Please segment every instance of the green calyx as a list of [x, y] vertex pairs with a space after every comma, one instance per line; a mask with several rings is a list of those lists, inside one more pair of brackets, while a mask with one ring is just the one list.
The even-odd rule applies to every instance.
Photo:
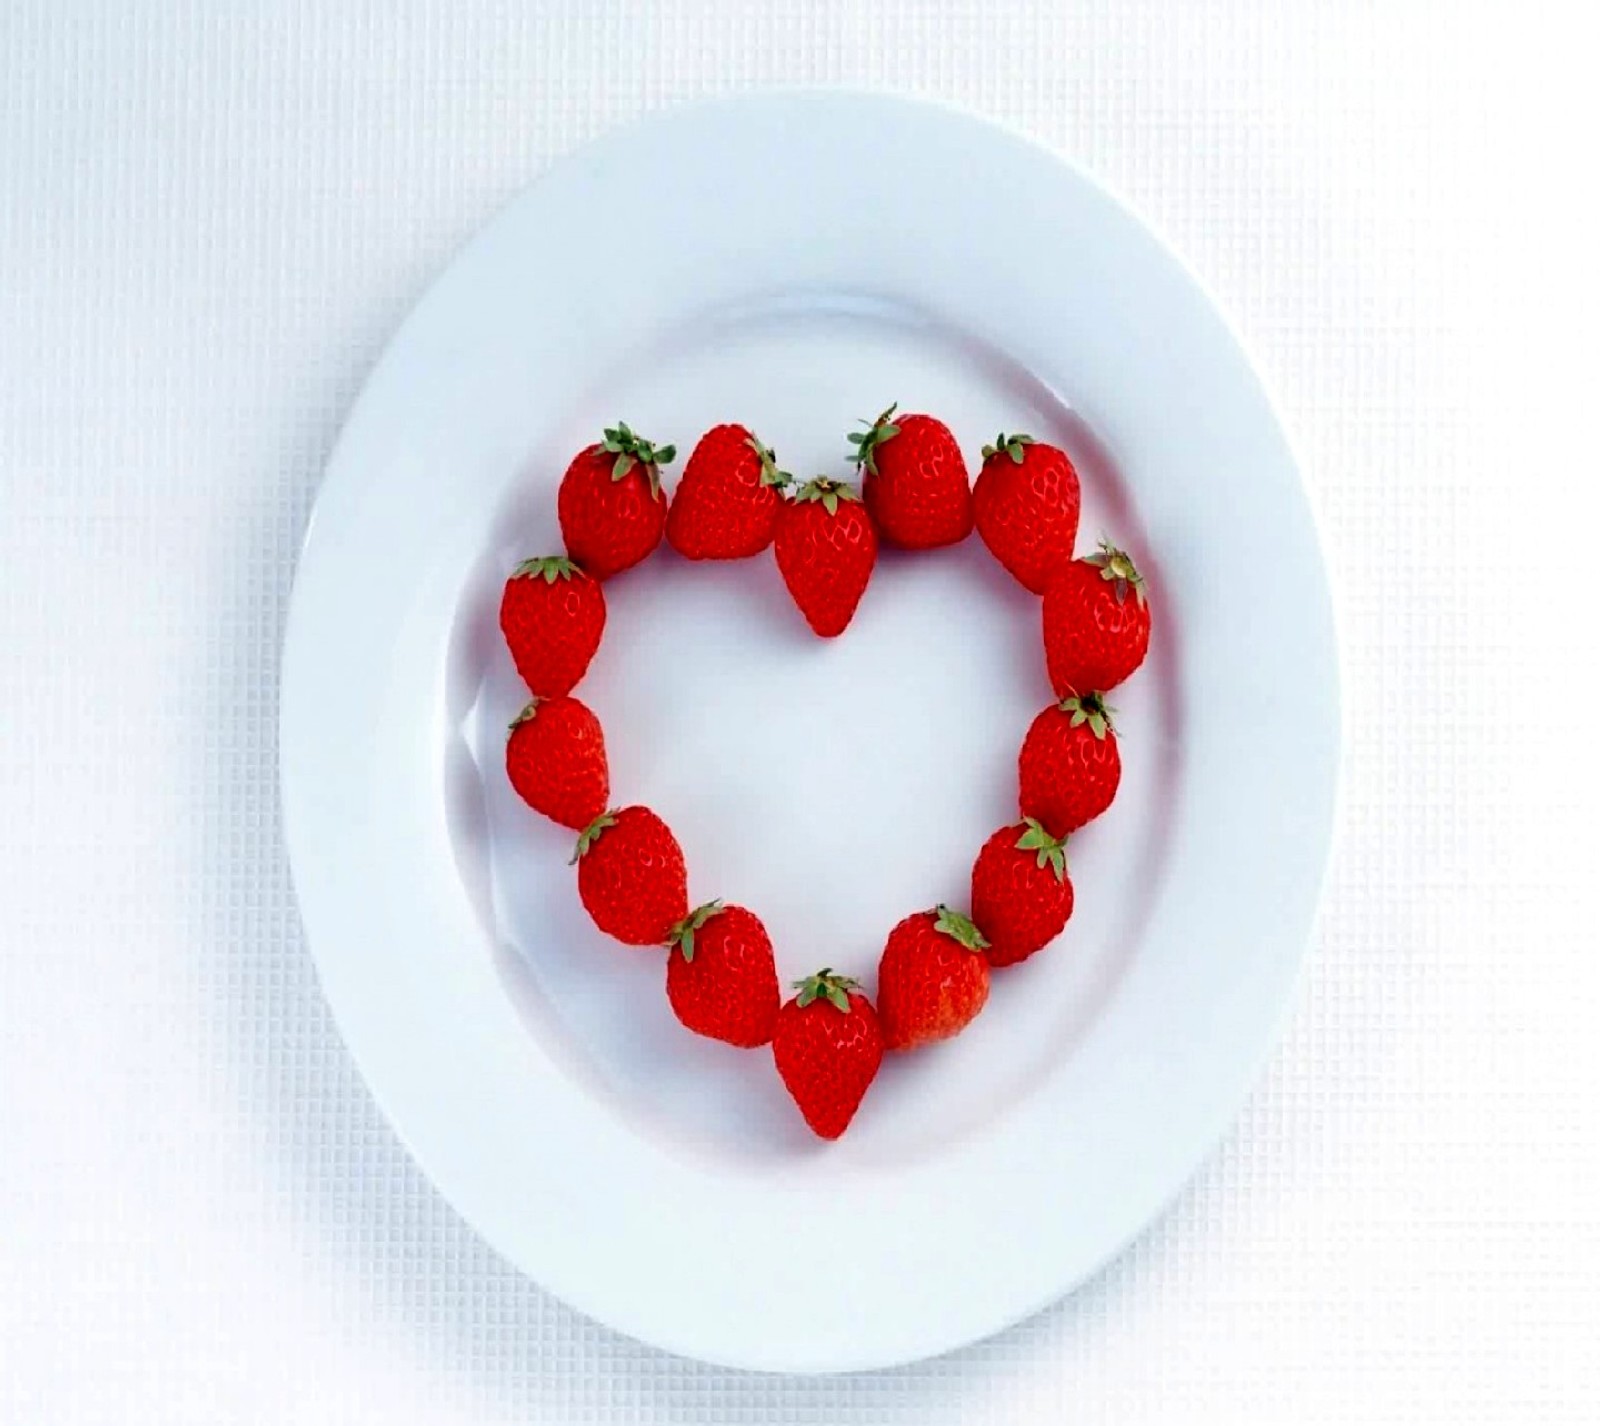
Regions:
[[841, 501], [859, 501], [861, 497], [852, 485], [824, 476], [818, 476], [798, 487], [793, 496], [797, 502], [820, 502], [829, 515], [836, 514]]
[[849, 992], [858, 986], [858, 982], [850, 977], [837, 974], [827, 967], [793, 985], [798, 992], [797, 1003], [802, 1008], [820, 999], [825, 999], [837, 1010], [848, 1013], [850, 1009]]
[[1062, 711], [1071, 715], [1070, 727], [1078, 727], [1086, 723], [1097, 740], [1104, 740], [1108, 730], [1114, 730], [1112, 715], [1116, 711], [1104, 703], [1102, 694], [1091, 693], [1086, 695], [1067, 697], [1058, 705]]
[[622, 479], [637, 461], [644, 469], [653, 497], [660, 494], [660, 466], [670, 463], [675, 458], [676, 450], [673, 444], [657, 446], [632, 432], [626, 423], [619, 421], [616, 427], [604, 429], [601, 449], [615, 456], [612, 469], [613, 481]]
[[853, 449], [849, 457], [857, 467], [876, 474], [876, 449], [900, 433], [900, 427], [891, 420], [898, 403], [893, 403], [874, 420], [862, 419], [862, 423], [868, 427], [867, 431], [850, 433], [847, 438]]
[[1024, 822], [1026, 829], [1014, 845], [1016, 849], [1036, 852], [1036, 864], [1039, 869], [1050, 867], [1059, 883], [1066, 880], [1065, 838], [1055, 839], [1035, 818], [1025, 817]]
[[581, 857], [588, 852], [595, 842], [607, 828], [617, 824], [616, 810], [612, 809], [601, 814], [596, 818], [580, 833], [569, 865], [576, 864]]
[[792, 475], [777, 466], [774, 450], [761, 444], [756, 437], [752, 436], [747, 439], [746, 444], [757, 453], [761, 463], [760, 485], [785, 490], [793, 481]]
[[692, 911], [687, 917], [675, 924], [669, 933], [667, 943], [669, 947], [674, 947], [682, 953], [685, 962], [692, 962], [694, 958], [696, 933], [713, 917], [724, 909], [724, 903], [719, 900], [714, 900]]
[[1086, 562], [1099, 568], [1102, 579], [1114, 583], [1117, 602], [1122, 605], [1131, 589], [1142, 606], [1146, 599], [1143, 579], [1128, 554], [1102, 539], [1098, 551], [1086, 557]]
[[582, 575], [582, 570], [573, 562], [564, 556], [550, 556], [524, 560], [513, 571], [512, 578], [541, 578], [548, 584], [554, 584], [557, 579], [571, 579]]
[[538, 707], [543, 700], [534, 695], [508, 726], [508, 736], [520, 726], [532, 720], [536, 715]]
[[1003, 432], [996, 437], [995, 443], [985, 445], [982, 449], [982, 457], [985, 461], [1002, 453], [1008, 455], [1013, 462], [1019, 465], [1024, 461], [1024, 447], [1035, 443], [1031, 436], [1019, 433], [1008, 436]]
[[979, 951], [988, 947], [990, 943], [969, 918], [941, 903], [935, 910], [935, 930], [949, 936], [964, 948], [971, 951]]

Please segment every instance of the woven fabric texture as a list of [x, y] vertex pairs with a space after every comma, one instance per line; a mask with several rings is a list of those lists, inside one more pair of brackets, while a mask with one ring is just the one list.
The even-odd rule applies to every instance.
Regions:
[[[957, 1423], [1590, 1423], [1600, 1401], [1595, 759], [1581, 673], [1594, 659], [1586, 513], [1594, 507], [1597, 322], [1592, 141], [1600, 122], [1575, 10], [1498, 4], [836, 0], [234, 5], [12, 1], [0, 16], [0, 1421], [26, 1426], [216, 1423]], [[336, 429], [382, 343], [449, 253], [521, 186], [585, 139], [652, 107], [739, 89], [821, 82], [939, 96], [1008, 122], [1086, 163], [1167, 233], [1231, 313], [1279, 394], [1303, 456], [1338, 586], [1350, 743], [1339, 847], [1316, 944], [1287, 1034], [1232, 1134], [1167, 1217], [1085, 1290], [989, 1343], [907, 1369], [837, 1380], [747, 1376], [671, 1358], [615, 1336], [551, 1299], [482, 1247], [412, 1165], [355, 1074], [318, 992], [280, 848], [274, 747], [278, 653], [297, 542]]]

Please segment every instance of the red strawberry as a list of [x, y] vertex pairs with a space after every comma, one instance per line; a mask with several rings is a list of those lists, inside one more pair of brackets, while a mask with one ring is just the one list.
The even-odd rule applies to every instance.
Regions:
[[868, 584], [877, 557], [878, 537], [861, 499], [849, 485], [820, 476], [802, 485], [781, 510], [775, 544], [775, 557], [784, 582], [813, 631], [823, 637], [835, 637], [847, 627]]
[[904, 1050], [955, 1035], [980, 1013], [989, 992], [989, 963], [981, 953], [989, 943], [970, 920], [943, 906], [905, 918], [890, 933], [879, 964], [878, 1005], [887, 1049]]
[[812, 1131], [824, 1139], [837, 1139], [848, 1126], [881, 1064], [884, 1046], [878, 1018], [869, 999], [858, 990], [855, 981], [825, 969], [797, 984], [798, 995], [784, 1004], [778, 1014], [773, 1041], [774, 1060], [780, 1076]]
[[1127, 678], [1144, 661], [1152, 624], [1142, 578], [1126, 553], [1102, 541], [1098, 553], [1066, 564], [1050, 582], [1043, 601], [1043, 628], [1048, 675], [1059, 698], [1075, 693], [1107, 692]]
[[1065, 927], [1073, 908], [1074, 893], [1066, 865], [1064, 842], [1051, 836], [1039, 822], [1031, 818], [993, 833], [981, 850], [972, 870], [972, 906], [974, 919], [981, 923], [990, 942], [988, 957], [991, 966], [1003, 966], [1022, 961], [1055, 939]]
[[770, 938], [760, 920], [747, 909], [714, 901], [700, 907], [671, 929], [666, 988], [672, 1008], [683, 1025], [699, 1034], [748, 1049], [771, 1041], [781, 999]]
[[944, 423], [926, 414], [908, 414], [891, 421], [896, 407], [891, 405], [862, 433], [853, 433], [847, 439], [857, 448], [851, 456], [863, 472], [863, 498], [882, 539], [890, 544], [913, 549], [930, 548], [960, 542], [973, 528], [972, 500], [967, 467], [954, 436]]
[[575, 852], [580, 899], [599, 929], [628, 945], [665, 945], [675, 925], [688, 914], [685, 864], [679, 844], [665, 823], [647, 807], [635, 806], [603, 813], [582, 830]]
[[588, 447], [575, 457], [564, 474], [558, 494], [558, 518], [569, 555], [598, 580], [604, 580], [642, 561], [659, 544], [667, 518], [667, 501], [660, 484], [660, 467], [674, 459], [675, 449], [671, 444], [657, 448], [622, 424], [605, 430], [602, 442]]
[[1019, 806], [1023, 815], [1039, 822], [1057, 837], [1064, 837], [1103, 813], [1114, 800], [1120, 780], [1120, 753], [1109, 710], [1097, 693], [1069, 698], [1042, 711], [1030, 725], [1019, 754]]
[[782, 503], [780, 492], [791, 478], [776, 466], [774, 454], [742, 425], [724, 423], [708, 431], [694, 447], [674, 494], [665, 529], [668, 542], [681, 554], [690, 559], [738, 559], [760, 554], [773, 540]]
[[505, 587], [500, 608], [500, 625], [518, 671], [532, 693], [541, 698], [565, 695], [580, 681], [598, 648], [606, 619], [606, 604], [600, 585], [564, 556], [530, 559], [518, 565]]
[[974, 519], [979, 535], [1001, 564], [1031, 592], [1042, 595], [1051, 575], [1072, 559], [1080, 511], [1079, 478], [1066, 452], [1023, 435], [1000, 435], [994, 445], [983, 447], [984, 462], [973, 491]]
[[591, 824], [605, 809], [609, 793], [609, 772], [602, 728], [592, 711], [573, 697], [562, 696], [532, 700], [511, 725], [506, 751], [507, 773], [514, 788], [527, 804], [564, 827], [579, 830]]

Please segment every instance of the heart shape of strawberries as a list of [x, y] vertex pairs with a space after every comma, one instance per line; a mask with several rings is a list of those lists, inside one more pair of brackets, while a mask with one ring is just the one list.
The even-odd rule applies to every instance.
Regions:
[[[660, 478], [676, 447], [654, 444], [620, 422], [573, 458], [561, 481], [557, 508], [566, 554], [526, 559], [507, 578], [499, 613], [505, 641], [532, 698], [510, 727], [505, 760], [511, 785], [533, 810], [580, 833], [573, 856], [580, 900], [599, 929], [622, 944], [665, 948], [667, 1002], [687, 1029], [746, 1049], [770, 1045], [777, 1071], [813, 1133], [831, 1140], [846, 1130], [888, 1052], [907, 1052], [959, 1033], [986, 1006], [992, 970], [1024, 961], [1060, 936], [1074, 909], [1066, 839], [1111, 806], [1121, 777], [1120, 751], [1106, 694], [1138, 669], [1147, 651], [1152, 623], [1144, 582], [1128, 553], [1108, 543], [1075, 558], [1080, 508], [1079, 476], [1065, 451], [1025, 435], [1003, 433], [983, 449], [975, 485], [956, 439], [944, 421], [891, 406], [848, 438], [860, 486], [826, 475], [798, 484], [754, 433], [736, 422], [716, 426], [699, 439], [670, 500]], [[666, 822], [645, 806], [613, 806], [603, 729], [593, 712], [572, 695], [598, 648], [607, 621], [603, 583], [651, 556], [663, 540], [691, 561], [751, 558], [771, 548], [781, 577], [807, 625], [821, 638], [842, 635], [868, 589], [881, 543], [915, 551], [959, 542], [975, 529], [999, 562], [1041, 602], [1045, 671], [1056, 698], [1028, 728], [1018, 757], [1018, 821], [991, 833], [976, 855], [966, 913], [943, 904], [909, 914], [889, 931], [879, 963], [875, 1001], [856, 980], [827, 967], [797, 983], [784, 1000], [769, 934], [754, 911], [713, 899], [692, 907], [683, 852]]]

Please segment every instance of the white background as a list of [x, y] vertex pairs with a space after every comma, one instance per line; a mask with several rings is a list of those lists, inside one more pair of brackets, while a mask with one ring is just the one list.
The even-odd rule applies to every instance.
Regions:
[[[1558, 7], [1445, 4], [692, 3], [68, 6], [39, 0], [0, 10], [0, 1420], [5, 1423], [450, 1422], [1592, 1422], [1600, 1399], [1600, 989], [1593, 728], [1581, 673], [1593, 666], [1597, 371], [1596, 85], [1585, 45]], [[1164, 1222], [1077, 1297], [965, 1353], [873, 1377], [752, 1378], [655, 1354], [576, 1317], [491, 1256], [426, 1185], [378, 1115], [335, 1036], [301, 938], [279, 842], [274, 744], [278, 644], [296, 544], [331, 438], [381, 343], [454, 246], [557, 155], [642, 109], [734, 88], [839, 81], [946, 97], [1007, 121], [1083, 160], [1169, 235], [1235, 316], [1277, 390], [1302, 450], [1339, 587], [1350, 727], [1342, 837], [1315, 946], [1288, 1035], [1232, 1135]]]

